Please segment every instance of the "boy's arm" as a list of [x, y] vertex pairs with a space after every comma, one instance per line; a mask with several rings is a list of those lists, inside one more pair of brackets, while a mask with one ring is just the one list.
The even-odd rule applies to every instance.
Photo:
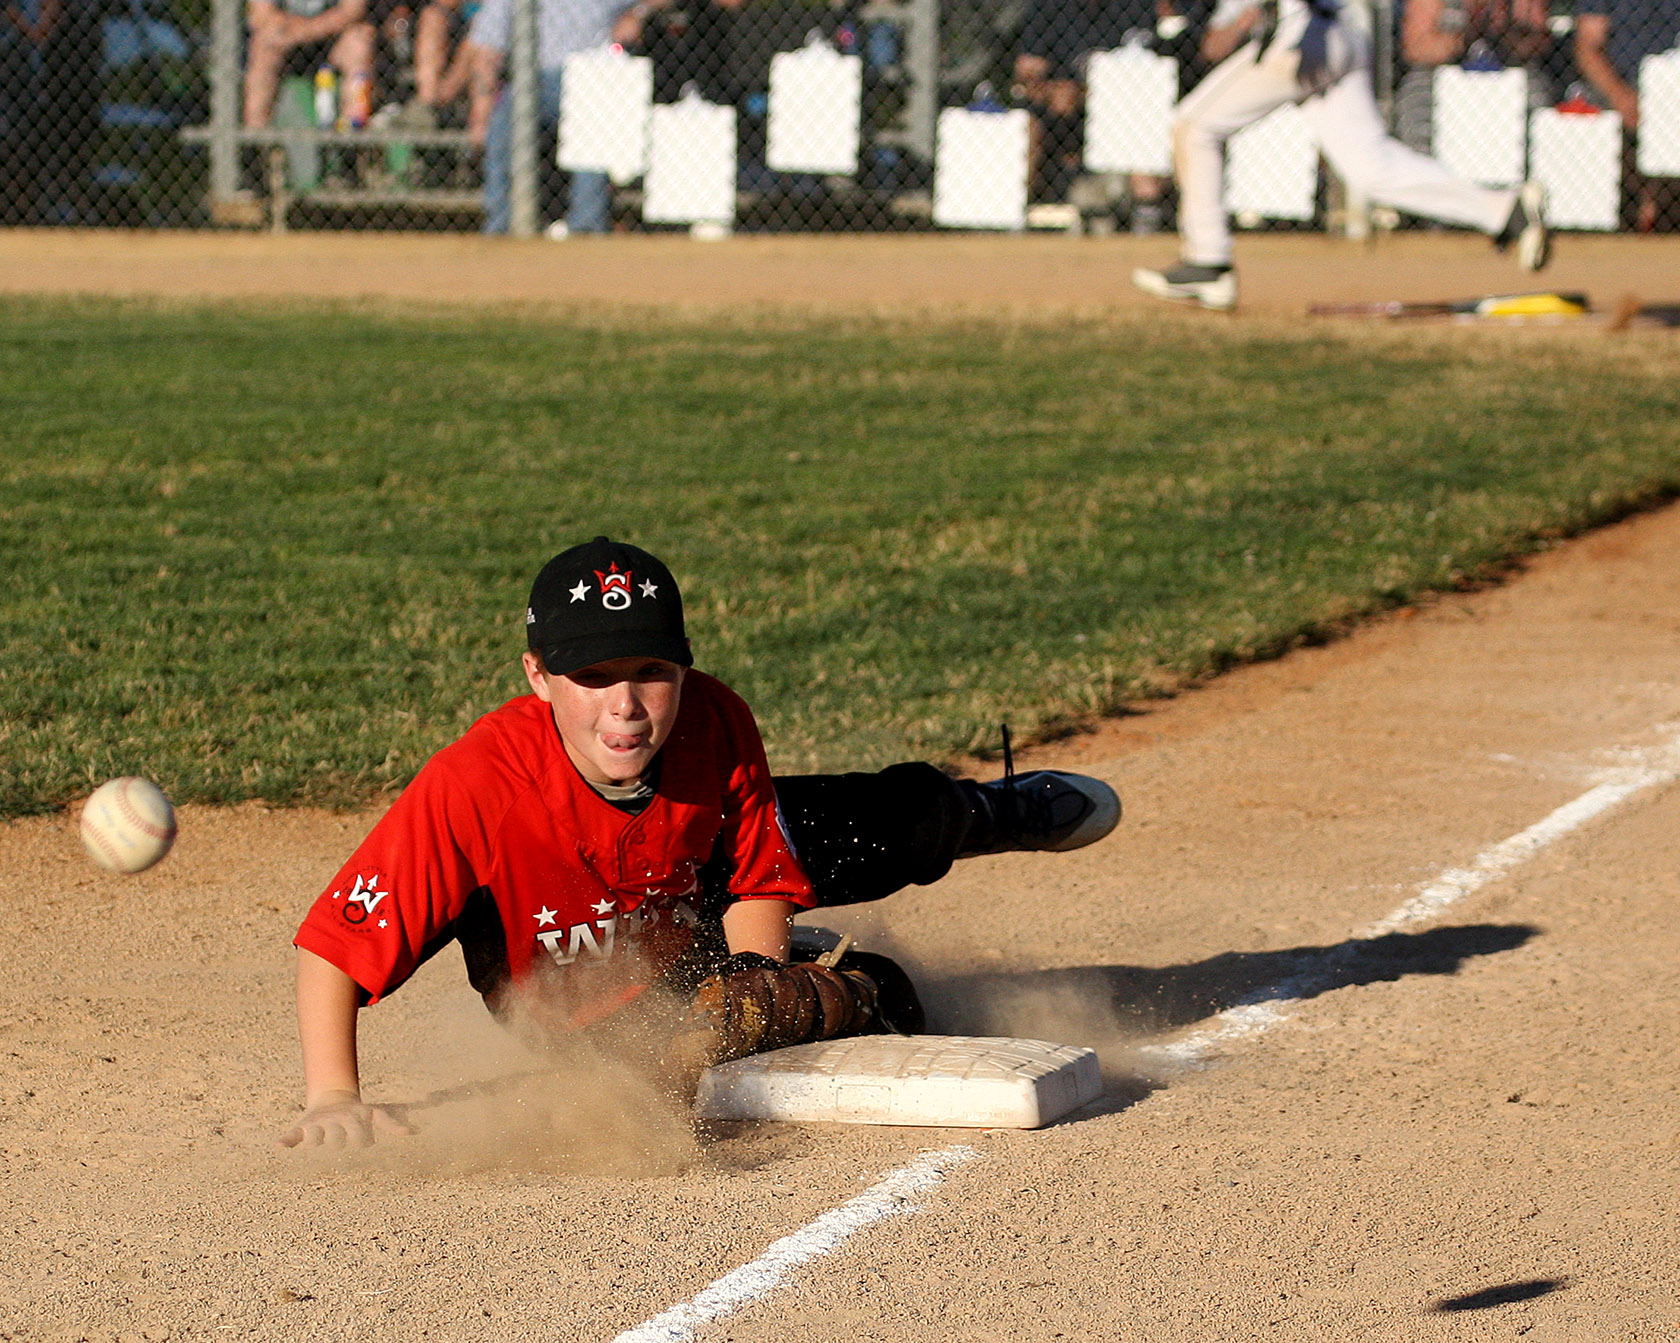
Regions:
[[413, 1129], [394, 1108], [366, 1105], [360, 1097], [357, 1046], [357, 1020], [362, 992], [351, 976], [317, 954], [298, 949], [297, 1006], [306, 1091], [305, 1113], [277, 1139], [282, 1146], [363, 1146], [373, 1143], [377, 1131], [412, 1133]]
[[791, 921], [798, 908], [793, 902], [766, 897], [762, 898], [737, 900], [725, 909], [721, 921], [730, 953], [754, 952], [784, 964], [791, 955]]

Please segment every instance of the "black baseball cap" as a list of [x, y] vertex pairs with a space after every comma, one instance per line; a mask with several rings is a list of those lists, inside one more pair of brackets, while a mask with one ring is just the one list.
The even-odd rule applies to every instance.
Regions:
[[540, 655], [549, 674], [562, 676], [600, 662], [626, 657], [652, 657], [686, 667], [694, 662], [685, 634], [681, 594], [668, 568], [656, 557], [637, 547], [601, 536], [554, 556], [542, 569], [532, 587], [526, 617], [528, 646]]

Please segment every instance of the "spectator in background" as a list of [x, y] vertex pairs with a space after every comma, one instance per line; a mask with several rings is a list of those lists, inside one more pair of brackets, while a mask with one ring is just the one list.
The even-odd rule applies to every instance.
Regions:
[[1636, 138], [1640, 115], [1637, 87], [1640, 62], [1644, 56], [1667, 51], [1680, 42], [1680, 5], [1674, 0], [1576, 0], [1575, 55], [1578, 70], [1601, 106], [1614, 111], [1621, 117], [1623, 133], [1624, 224], [1648, 232], [1664, 222], [1669, 228], [1680, 227], [1680, 184], [1672, 179], [1652, 180], [1636, 172]]
[[9, 0], [0, 11], [0, 24], [8, 40], [0, 71], [7, 80], [7, 139], [4, 219], [8, 222], [34, 225], [94, 222], [91, 216], [91, 165], [101, 126], [102, 86], [102, 17], [98, 0]]
[[[1022, 29], [1013, 71], [1016, 98], [1034, 114], [1031, 153], [1033, 195], [1040, 200], [1063, 200], [1079, 172], [1083, 148], [1085, 82], [1091, 53], [1116, 49], [1130, 42], [1154, 47], [1158, 20], [1176, 12], [1169, 0], [1032, 0]], [[1134, 227], [1144, 232], [1160, 228], [1161, 203], [1169, 179], [1134, 173], [1130, 180]]]
[[1401, 15], [1401, 54], [1407, 69], [1400, 82], [1396, 105], [1396, 139], [1425, 155], [1433, 153], [1433, 87], [1435, 70], [1443, 66], [1484, 62], [1491, 68], [1527, 67], [1530, 108], [1546, 106], [1555, 101], [1555, 91], [1540, 66], [1552, 42], [1547, 25], [1549, 0], [1405, 0]]
[[412, 130], [432, 130], [439, 125], [441, 113], [464, 97], [471, 85], [472, 49], [466, 34], [479, 8], [478, 0], [428, 0], [413, 19], [411, 56], [413, 93], [394, 114], [391, 125]]
[[[512, 114], [502, 79], [512, 38], [513, 0], [485, 0], [469, 28], [471, 72], [468, 130], [484, 148], [485, 234], [506, 234], [511, 225]], [[657, 8], [643, 0], [537, 0], [538, 117], [542, 138], [538, 161], [552, 160], [562, 89], [563, 64], [567, 56], [615, 42], [627, 46], [640, 40], [643, 21]], [[605, 172], [573, 172], [565, 220], [548, 231], [551, 237], [604, 232], [610, 225], [610, 185]]]
[[811, 181], [806, 175], [775, 173], [766, 166], [768, 95], [772, 62], [777, 53], [799, 49], [813, 31], [820, 31], [839, 51], [848, 52], [856, 45], [857, 24], [849, 19], [844, 4], [823, 9], [755, 0], [647, 0], [644, 11], [663, 10], [660, 20], [648, 25], [647, 50], [656, 62], [655, 98], [672, 102], [690, 87], [708, 102], [736, 108], [740, 190], [764, 192], [810, 189]]
[[[311, 75], [324, 65], [337, 71], [341, 99], [361, 97], [364, 109], [371, 106], [376, 32], [368, 17], [368, 0], [250, 0], [246, 12], [250, 35], [244, 87], [244, 124], [251, 129], [267, 127], [282, 77]], [[351, 92], [359, 86], [362, 94]]]

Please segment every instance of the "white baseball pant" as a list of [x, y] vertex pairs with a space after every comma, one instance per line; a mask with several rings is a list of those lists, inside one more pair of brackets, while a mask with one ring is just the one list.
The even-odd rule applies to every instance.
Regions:
[[1511, 216], [1517, 193], [1487, 189], [1462, 179], [1435, 160], [1413, 151], [1387, 135], [1369, 82], [1369, 37], [1357, 27], [1334, 21], [1328, 29], [1328, 87], [1307, 88], [1299, 79], [1300, 52], [1296, 49], [1310, 17], [1303, 7], [1286, 17], [1278, 33], [1262, 51], [1258, 42], [1250, 42], [1211, 72], [1178, 106], [1173, 125], [1174, 158], [1179, 188], [1183, 260], [1194, 265], [1230, 266], [1233, 244], [1223, 199], [1226, 143], [1230, 136], [1287, 102], [1299, 103], [1329, 165], [1350, 187], [1374, 201], [1414, 214], [1498, 234]]

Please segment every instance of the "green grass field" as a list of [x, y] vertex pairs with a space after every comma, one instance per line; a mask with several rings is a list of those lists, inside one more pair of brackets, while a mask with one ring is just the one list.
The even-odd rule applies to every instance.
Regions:
[[778, 768], [850, 767], [985, 748], [1004, 717], [1024, 736], [1042, 735], [1491, 570], [1540, 543], [1680, 492], [1680, 387], [1669, 348], [1521, 333], [1292, 328], [1166, 319], [1039, 324], [782, 318], [711, 322], [640, 312], [551, 318], [485, 311], [5, 300], [0, 345], [0, 551], [8, 578], [0, 608], [0, 815], [50, 811], [116, 773], [148, 774], [180, 801], [354, 802], [397, 787], [473, 718], [518, 691], [524, 597], [532, 574], [554, 550], [603, 531], [660, 552], [683, 582], [699, 666], [723, 675], [755, 704]]

